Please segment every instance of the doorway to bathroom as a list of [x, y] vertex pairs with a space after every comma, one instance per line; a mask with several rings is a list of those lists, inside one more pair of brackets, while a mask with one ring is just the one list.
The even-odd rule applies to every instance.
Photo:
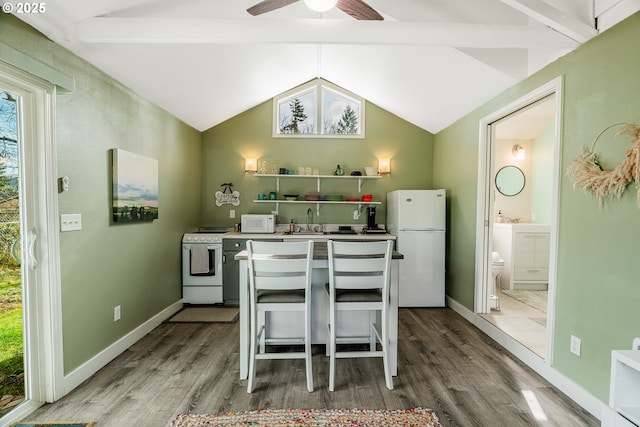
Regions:
[[550, 362], [552, 329], [557, 231], [557, 206], [559, 178], [561, 78], [558, 78], [481, 120], [478, 202], [478, 230], [476, 254], [476, 298], [475, 311], [502, 332], [538, 356]]

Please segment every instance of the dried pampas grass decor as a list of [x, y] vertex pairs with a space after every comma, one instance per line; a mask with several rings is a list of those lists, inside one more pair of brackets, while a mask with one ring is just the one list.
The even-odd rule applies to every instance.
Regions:
[[[590, 148], [585, 150], [581, 155], [568, 166], [567, 174], [575, 186], [582, 187], [585, 192], [593, 194], [598, 198], [599, 206], [603, 207], [605, 198], [619, 198], [630, 183], [634, 181], [636, 185], [638, 210], [640, 210], [640, 123], [636, 124], [617, 123], [608, 127], [598, 134]], [[616, 133], [616, 136], [625, 134], [631, 137], [631, 147], [625, 152], [625, 159], [612, 170], [602, 170], [599, 161], [599, 155], [594, 152], [595, 145], [601, 135], [613, 126], [625, 125], [622, 129]]]

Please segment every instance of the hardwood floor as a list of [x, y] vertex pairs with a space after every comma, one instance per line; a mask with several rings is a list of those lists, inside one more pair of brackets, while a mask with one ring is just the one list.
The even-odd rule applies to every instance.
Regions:
[[[44, 406], [27, 418], [36, 421], [69, 420], [96, 420], [96, 427], [111, 426], [166, 426], [174, 415], [181, 412], [206, 413], [264, 408], [407, 408], [420, 406], [435, 410], [443, 426], [600, 426], [599, 422], [452, 310], [444, 309], [401, 309], [399, 315], [399, 356], [398, 375], [394, 380], [394, 391], [386, 390], [381, 359], [346, 359], [337, 361], [336, 392], [328, 393], [328, 365], [323, 346], [314, 349], [314, 393], [306, 392], [304, 360], [258, 361], [256, 390], [251, 394], [246, 393], [246, 381], [238, 380], [238, 323], [188, 324], [164, 323], [60, 401]], [[536, 419], [527, 401], [538, 402], [546, 421]]]

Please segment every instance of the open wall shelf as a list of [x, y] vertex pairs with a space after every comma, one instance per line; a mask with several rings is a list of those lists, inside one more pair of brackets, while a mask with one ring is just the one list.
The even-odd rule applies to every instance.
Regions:
[[[320, 193], [322, 180], [327, 179], [332, 179], [357, 181], [358, 185], [358, 193], [362, 192], [362, 181], [379, 179], [383, 176], [378, 175], [370, 176], [355, 176], [317, 175], [298, 175], [276, 174], [254, 174], [254, 176], [262, 178], [276, 178], [276, 191], [280, 193], [280, 179], [315, 179], [317, 192]], [[253, 200], [254, 203], [275, 203], [277, 212], [279, 209], [279, 204], [316, 204], [316, 215], [319, 215], [320, 205], [353, 205], [361, 209], [363, 205], [381, 205], [380, 201], [348, 201], [308, 200], [297, 200], [293, 201], [283, 200]]]
[[364, 176], [353, 176], [349, 175], [347, 176], [325, 175], [298, 175], [276, 174], [254, 174], [254, 176], [259, 177], [271, 177], [276, 178], [276, 187], [277, 191], [280, 191], [280, 179], [315, 179], [317, 183], [317, 191], [320, 192], [321, 184], [322, 179], [333, 179], [354, 180], [358, 180], [358, 192], [361, 192], [361, 189], [363, 180], [379, 179], [383, 176], [378, 175], [370, 176], [362, 175]]

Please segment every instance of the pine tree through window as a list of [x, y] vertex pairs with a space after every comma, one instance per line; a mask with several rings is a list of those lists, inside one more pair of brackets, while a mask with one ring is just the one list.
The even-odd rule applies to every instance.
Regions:
[[353, 138], [364, 138], [364, 100], [357, 96], [322, 79], [316, 79], [301, 86], [284, 93], [274, 98], [274, 137], [316, 137]]

